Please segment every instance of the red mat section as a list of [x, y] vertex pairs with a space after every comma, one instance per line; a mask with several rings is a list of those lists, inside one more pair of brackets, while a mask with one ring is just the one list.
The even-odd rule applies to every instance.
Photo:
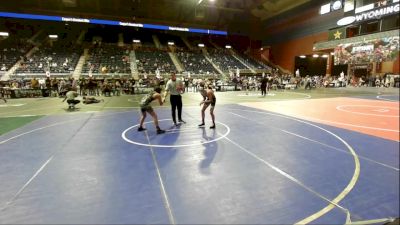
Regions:
[[241, 105], [274, 112], [306, 120], [320, 123], [338, 127], [371, 135], [395, 141], [399, 141], [399, 102], [394, 102], [373, 100], [350, 98], [343, 98], [315, 99], [272, 102], [266, 102], [242, 103]]

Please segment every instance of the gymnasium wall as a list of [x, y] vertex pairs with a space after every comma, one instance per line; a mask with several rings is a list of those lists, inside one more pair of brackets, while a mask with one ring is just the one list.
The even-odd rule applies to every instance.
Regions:
[[306, 55], [313, 54], [313, 46], [315, 42], [326, 41], [328, 38], [328, 32], [321, 32], [323, 33], [314, 34], [292, 40], [285, 42], [273, 45], [270, 47], [269, 58], [272, 63], [279, 65], [290, 72], [294, 72], [295, 60], [295, 56]]
[[313, 46], [315, 42], [324, 41], [328, 41], [328, 30], [336, 26], [336, 22], [343, 15], [339, 12], [334, 12], [324, 15], [320, 15], [319, 12], [321, 3], [313, 1], [298, 8], [289, 11], [270, 21], [265, 21], [265, 37], [263, 40], [263, 46], [269, 47], [269, 51], [263, 52], [264, 59], [267, 55], [271, 62], [282, 67], [290, 72], [294, 72], [295, 56], [313, 54]]

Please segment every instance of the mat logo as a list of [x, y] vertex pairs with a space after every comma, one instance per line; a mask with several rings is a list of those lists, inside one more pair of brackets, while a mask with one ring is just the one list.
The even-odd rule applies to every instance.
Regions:
[[387, 109], [378, 109], [374, 110], [371, 111], [374, 111], [382, 113], [389, 112], [389, 110]]

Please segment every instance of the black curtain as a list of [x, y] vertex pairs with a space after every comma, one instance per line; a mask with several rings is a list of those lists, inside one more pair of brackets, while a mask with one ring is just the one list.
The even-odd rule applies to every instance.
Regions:
[[326, 72], [327, 64], [327, 58], [320, 57], [316, 58], [315, 58], [311, 56], [306, 56], [306, 58], [295, 57], [295, 69], [294, 74], [298, 68], [300, 72], [300, 76], [304, 77], [304, 76], [308, 75], [312, 76], [319, 75], [325, 76]]
[[334, 65], [332, 69], [332, 74], [330, 75], [335, 76], [340, 76], [340, 73], [343, 71], [344, 74], [347, 75], [348, 68], [348, 64], [343, 64], [339, 65]]

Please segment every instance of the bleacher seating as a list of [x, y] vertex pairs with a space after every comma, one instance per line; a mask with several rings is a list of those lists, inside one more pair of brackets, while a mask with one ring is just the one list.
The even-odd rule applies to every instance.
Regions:
[[39, 47], [39, 50], [35, 52], [32, 56], [24, 60], [21, 65], [16, 71], [17, 74], [27, 74], [31, 73], [40, 74], [44, 74], [48, 71], [53, 74], [68, 74], [73, 72], [75, 68], [80, 56], [82, 52], [82, 48], [80, 46], [76, 46], [72, 43], [64, 40], [56, 41], [52, 44], [51, 42], [45, 44]]
[[[255, 60], [249, 56], [244, 54], [239, 53], [239, 52], [243, 52], [238, 49], [239, 46], [230, 44], [231, 43], [238, 43], [233, 41], [235, 40], [229, 40], [228, 37], [224, 36], [217, 36], [213, 35], [215, 36], [210, 36], [210, 40], [216, 45], [219, 47], [217, 48], [225, 49], [226, 46], [229, 45], [240, 55], [238, 55], [244, 62], [244, 63], [254, 69], [268, 69], [270, 68], [266, 65], [259, 62]], [[229, 50], [225, 50], [225, 52], [229, 53]]]
[[[139, 76], [145, 74], [153, 74], [158, 70], [162, 73], [169, 73], [177, 70], [168, 52], [173, 51], [182, 66], [183, 72], [189, 72], [194, 75], [212, 74], [218, 74], [212, 63], [224, 71], [240, 69], [248, 69], [242, 62], [256, 69], [268, 69], [269, 67], [245, 55], [239, 55], [243, 60], [237, 60], [230, 51], [224, 48], [229, 41], [227, 37], [221, 37], [213, 38], [212, 35], [184, 34], [189, 43], [195, 48], [190, 51], [180, 36], [182, 32], [157, 31], [145, 29], [128, 27], [89, 26], [75, 25], [80, 27], [71, 30], [71, 25], [62, 25], [58, 27], [38, 28], [41, 32], [28, 45], [27, 40], [33, 36], [33, 29], [25, 39], [9, 38], [0, 41], [0, 75], [9, 69], [20, 59], [24, 60], [14, 74], [18, 78], [26, 78], [26, 76], [44, 76], [48, 70], [52, 75], [71, 76], [85, 48], [89, 48], [89, 53], [82, 68], [81, 75], [88, 75], [89, 71], [93, 74], [106, 76], [111, 75], [131, 75], [130, 54], [130, 49], [135, 49], [136, 61]], [[156, 48], [152, 35], [157, 36], [163, 48]], [[39, 49], [26, 59], [25, 54], [35, 46]], [[49, 40], [48, 34], [56, 34], [60, 35], [57, 41]], [[167, 47], [169, 41], [173, 41], [175, 46], [172, 50]], [[132, 44], [132, 39], [138, 39], [142, 42], [138, 45]], [[198, 47], [198, 43], [204, 43], [206, 51]], [[122, 41], [120, 34], [123, 34], [124, 47], [119, 47]], [[80, 45], [76, 44], [78, 37], [83, 38], [79, 40]], [[79, 35], [85, 30], [85, 36]], [[209, 55], [213, 63], [208, 60]]]
[[184, 67], [186, 72], [190, 72], [192, 74], [206, 74], [207, 72], [211, 74], [216, 74], [218, 73], [214, 68], [212, 64], [206, 59], [200, 50], [195, 50], [197, 51], [182, 51], [176, 52], [176, 54], [178, 58]]
[[255, 69], [269, 69], [271, 68], [266, 65], [261, 63], [246, 55], [240, 55], [240, 56], [244, 61], [245, 63], [249, 65]]
[[209, 52], [210, 56], [212, 60], [222, 71], [226, 71], [240, 69], [246, 69], [248, 68], [230, 54], [232, 53], [225, 49], [210, 49]]
[[[82, 73], [89, 73], [90, 69], [93, 74], [100, 73], [111, 73], [111, 74], [115, 73], [130, 74], [131, 72], [129, 56], [130, 50], [125, 47], [118, 47], [116, 44], [102, 43], [101, 44], [93, 46], [89, 53], [90, 57], [86, 61], [82, 69]], [[102, 70], [105, 66], [106, 70]]]
[[169, 73], [177, 70], [167, 52], [159, 50], [145, 50], [141, 49], [143, 50], [137, 50], [135, 51], [137, 62], [137, 67], [139, 72], [142, 73], [154, 74], [157, 69], [162, 73]]
[[33, 46], [33, 45], [26, 42], [26, 39], [21, 39], [17, 37], [10, 37], [12, 36], [0, 41], [0, 70], [1, 72], [5, 72], [7, 71], [30, 50]]

